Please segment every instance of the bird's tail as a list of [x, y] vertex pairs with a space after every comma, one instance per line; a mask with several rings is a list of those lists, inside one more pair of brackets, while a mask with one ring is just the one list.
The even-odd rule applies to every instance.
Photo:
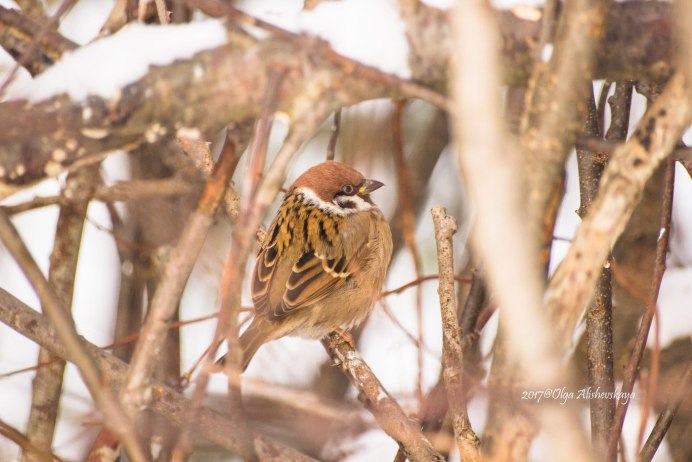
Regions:
[[[254, 355], [261, 345], [270, 340], [270, 339], [266, 332], [272, 331], [264, 326], [265, 321], [255, 317], [250, 325], [239, 338], [239, 341], [242, 353], [241, 365], [243, 373], [247, 368], [249, 363]], [[219, 365], [224, 366], [228, 356], [225, 354], [215, 362]]]
[[272, 331], [263, 324], [267, 323], [264, 319], [256, 317], [240, 337], [239, 340], [242, 352], [242, 364], [241, 362], [242, 371], [245, 371], [249, 363], [261, 345], [270, 340], [268, 333]]

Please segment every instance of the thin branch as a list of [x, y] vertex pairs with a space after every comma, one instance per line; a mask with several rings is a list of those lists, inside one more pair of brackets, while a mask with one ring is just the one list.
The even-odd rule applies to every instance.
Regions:
[[93, 357], [84, 349], [68, 311], [63, 305], [44, 276], [26, 247], [6, 212], [0, 207], [0, 238], [8, 250], [16, 260], [40, 299], [42, 308], [53, 324], [61, 341], [68, 353], [68, 359], [75, 363], [85, 384], [99, 409], [106, 415], [109, 427], [119, 435], [128, 454], [136, 462], [141, 462], [149, 460], [148, 454], [142, 447], [134, 430], [134, 426], [102, 378], [101, 372], [95, 363]]
[[[404, 292], [406, 290], [419, 285], [424, 282], [438, 279], [440, 275], [428, 275], [419, 277], [414, 280], [400, 286], [396, 288], [385, 291], [381, 293], [381, 297], [383, 297]], [[455, 281], [468, 283], [472, 281], [472, 278], [465, 276], [454, 276]]]
[[651, 461], [677, 413], [685, 397], [689, 392], [692, 387], [692, 357], [690, 357], [682, 374], [680, 381], [676, 390], [669, 400], [664, 411], [662, 411], [646, 442], [640, 451], [639, 458], [641, 462], [649, 462]]
[[[110, 186], [102, 185], [97, 186], [93, 194], [92, 200], [109, 203], [116, 202], [123, 202], [135, 200], [145, 200], [157, 197], [171, 197], [198, 193], [201, 185], [191, 183], [178, 178], [168, 178], [160, 180], [137, 180], [119, 181]], [[74, 205], [80, 202], [80, 197], [61, 195], [51, 196], [38, 196], [26, 202], [5, 206], [7, 214], [14, 215], [41, 208], [55, 205], [66, 206]]]
[[352, 345], [337, 332], [332, 332], [322, 341], [330, 356], [359, 391], [359, 398], [373, 415], [381, 428], [397, 442], [411, 462], [424, 462], [432, 461], [441, 462], [445, 460], [433, 447], [421, 432], [417, 424], [408, 417], [397, 403], [384, 388], [379, 380]]
[[[285, 174], [288, 164], [303, 142], [307, 140], [322, 121], [321, 117], [327, 113], [324, 107], [314, 106], [309, 118], [299, 118], [293, 125], [286, 140], [277, 154], [258, 188], [250, 209], [243, 213], [243, 229], [256, 231], [264, 214], [283, 184]], [[222, 310], [212, 344], [215, 346], [209, 349], [201, 371], [197, 378], [192, 398], [192, 406], [186, 422], [189, 428], [195, 428], [191, 425], [197, 422], [197, 409], [201, 406], [207, 386], [210, 372], [214, 369], [215, 357], [219, 339], [225, 338], [229, 329], [229, 321], [221, 318], [231, 313], [224, 314]], [[243, 239], [236, 242], [238, 235], [234, 235], [233, 241], [239, 246], [235, 250], [233, 255], [244, 262], [254, 239]], [[183, 431], [178, 446], [174, 453], [174, 460], [183, 460], [188, 450], [189, 444], [187, 433]], [[240, 274], [229, 274], [226, 280], [234, 279], [233, 284], [241, 283]], [[233, 291], [229, 295], [239, 298], [239, 293]], [[230, 386], [239, 386], [238, 380]], [[231, 345], [232, 349], [237, 350], [237, 345]], [[230, 299], [228, 305], [236, 303]], [[231, 371], [236, 378], [238, 373]], [[225, 289], [230, 286], [226, 284]]]
[[[208, 381], [208, 375], [221, 339], [225, 338], [228, 345], [225, 366], [228, 384], [228, 402], [231, 419], [238, 424], [240, 432], [247, 435], [249, 431], [245, 423], [240, 390], [241, 359], [242, 353], [238, 342], [239, 330], [238, 317], [244, 270], [254, 242], [253, 238], [264, 210], [256, 214], [255, 220], [252, 219], [258, 187], [265, 164], [268, 141], [278, 97], [285, 74], [285, 69], [277, 68], [270, 78], [265, 90], [261, 116], [256, 122], [249, 150], [249, 171], [244, 184], [244, 197], [241, 201], [239, 217], [231, 236], [231, 248], [223, 269], [220, 286], [221, 309], [212, 345], [205, 356], [203, 369], [198, 377], [194, 393], [192, 414], [183, 428], [173, 453], [173, 461], [183, 461], [191, 451], [191, 443], [190, 434], [197, 417], [195, 412], [196, 406], [201, 405]], [[247, 443], [241, 449], [241, 456], [252, 461], [256, 457], [255, 449], [249, 440], [245, 439]]]
[[[592, 389], [603, 391], [607, 397], [614, 391], [612, 311], [612, 294], [611, 271], [608, 264], [601, 268], [595, 294], [587, 310], [586, 323], [588, 383]], [[578, 212], [582, 218], [597, 195], [599, 181], [608, 158], [602, 154], [577, 147], [577, 156], [581, 202]], [[615, 401], [610, 398], [592, 397], [590, 403], [591, 441], [597, 453], [604, 457], [607, 451], [607, 431], [611, 427], [615, 410]], [[587, 102], [587, 111], [584, 132], [594, 137], [601, 137], [602, 129], [601, 111], [595, 104], [592, 90]], [[614, 133], [616, 120], [629, 117], [629, 106], [626, 106], [626, 115], [619, 111], [613, 113], [610, 133]], [[622, 85], [617, 86], [618, 102], [628, 95], [622, 91]], [[608, 92], [604, 84], [599, 105], [605, 105], [604, 95]]]
[[40, 448], [33, 444], [26, 436], [16, 429], [1, 420], [0, 421], [0, 435], [13, 442], [22, 449], [24, 455], [34, 461], [49, 462], [54, 461], [59, 462], [63, 462], [63, 460], [51, 452]]
[[[632, 392], [646, 344], [651, 324], [656, 312], [656, 305], [663, 276], [666, 267], [665, 262], [669, 244], [675, 173], [675, 165], [673, 159], [668, 158], [664, 178], [664, 191], [662, 200], [660, 220], [660, 234], [657, 243], [654, 270], [646, 310], [643, 316], [636, 336], [633, 350], [629, 361], [623, 373], [623, 383], [620, 391], [628, 396]], [[626, 399], [617, 406], [613, 423], [609, 433], [608, 448], [610, 460], [614, 460], [627, 409], [630, 401]]]
[[[92, 166], [71, 173], [67, 178], [64, 190], [64, 195], [77, 198], [72, 204], [61, 207], [56, 227], [54, 244], [50, 259], [49, 282], [55, 290], [55, 294], [67, 308], [72, 308], [75, 278], [84, 224], [89, 200], [98, 178], [98, 166]], [[38, 369], [32, 383], [31, 408], [27, 425], [27, 437], [36, 447], [49, 452], [52, 446], [57, 421], [65, 366], [64, 360], [60, 360], [47, 350], [41, 347], [38, 357], [38, 364], [51, 364]], [[26, 461], [37, 461], [33, 454], [27, 454]]]
[[464, 358], [459, 325], [459, 315], [457, 311], [454, 283], [454, 277], [452, 238], [457, 229], [455, 220], [446, 214], [446, 210], [440, 206], [431, 210], [435, 230], [440, 278], [438, 292], [442, 316], [443, 350], [443, 359], [442, 363], [448, 401], [450, 405], [453, 430], [462, 460], [472, 462], [480, 460], [479, 449], [479, 440], [471, 426], [466, 405], [466, 390], [464, 380]]

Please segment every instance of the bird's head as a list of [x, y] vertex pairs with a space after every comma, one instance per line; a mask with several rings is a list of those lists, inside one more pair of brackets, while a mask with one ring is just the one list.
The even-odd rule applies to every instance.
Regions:
[[345, 164], [334, 161], [327, 161], [310, 168], [295, 180], [288, 193], [300, 193], [308, 200], [324, 210], [342, 215], [370, 210], [375, 206], [370, 197], [370, 193], [383, 186], [381, 182], [365, 178], [360, 172]]

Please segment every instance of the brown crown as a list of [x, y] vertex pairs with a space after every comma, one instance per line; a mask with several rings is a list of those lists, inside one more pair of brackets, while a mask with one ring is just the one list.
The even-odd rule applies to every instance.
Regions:
[[348, 184], [355, 186], [359, 185], [365, 180], [362, 174], [348, 165], [334, 161], [327, 161], [310, 168], [295, 180], [288, 192], [289, 194], [297, 188], [303, 187], [310, 188], [319, 197], [325, 201], [331, 201], [336, 193], [344, 186]]

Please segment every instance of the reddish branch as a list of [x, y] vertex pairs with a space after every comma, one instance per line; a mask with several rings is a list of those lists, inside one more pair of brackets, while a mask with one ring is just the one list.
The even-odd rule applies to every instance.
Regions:
[[664, 410], [660, 415], [646, 442], [639, 453], [639, 457], [642, 462], [649, 462], [651, 461], [677, 413], [684, 399], [688, 394], [692, 386], [692, 355], [688, 360], [683, 372], [677, 388], [669, 399]]

